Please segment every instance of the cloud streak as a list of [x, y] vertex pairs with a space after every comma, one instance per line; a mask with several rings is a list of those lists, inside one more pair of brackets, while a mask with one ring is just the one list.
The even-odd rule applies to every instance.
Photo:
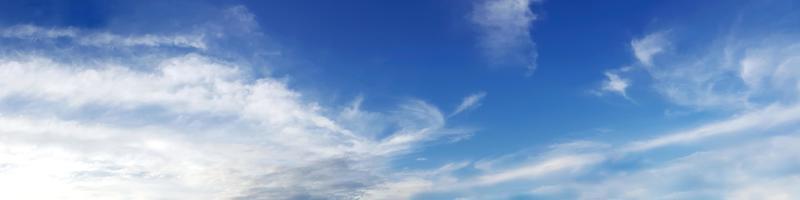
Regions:
[[660, 147], [678, 144], [683, 144], [725, 135], [739, 133], [750, 130], [762, 130], [782, 127], [788, 125], [794, 124], [800, 121], [800, 106], [796, 105], [785, 106], [783, 105], [772, 105], [765, 108], [747, 113], [741, 115], [730, 119], [708, 124], [686, 131], [668, 134], [655, 138], [647, 140], [634, 142], [626, 147], [622, 150], [626, 152], [635, 151], [644, 151]]
[[78, 45], [101, 47], [133, 47], [137, 46], [152, 47], [168, 46], [201, 49], [206, 49], [207, 45], [202, 34], [188, 35], [158, 35], [150, 34], [131, 36], [125, 36], [106, 32], [92, 33], [88, 33], [75, 28], [45, 28], [33, 25], [25, 24], [27, 25], [18, 25], [6, 28], [0, 31], [0, 36], [7, 38], [13, 38], [31, 40], [49, 40], [63, 38], [75, 40]]
[[481, 101], [484, 99], [487, 94], [487, 93], [482, 91], [480, 92], [474, 93], [469, 95], [465, 97], [455, 110], [449, 115], [451, 117], [459, 114], [465, 111], [466, 111], [477, 108], [481, 105]]

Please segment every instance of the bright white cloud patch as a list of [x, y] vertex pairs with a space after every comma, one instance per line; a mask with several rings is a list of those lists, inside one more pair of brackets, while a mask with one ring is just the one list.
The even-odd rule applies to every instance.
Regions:
[[471, 18], [473, 23], [477, 24], [481, 33], [480, 40], [480, 44], [492, 64], [499, 65], [516, 65], [525, 66], [531, 74], [536, 68], [537, 54], [535, 48], [535, 44], [531, 38], [531, 24], [537, 17], [530, 9], [531, 0], [486, 0], [480, 2], [475, 5]]
[[454, 116], [468, 110], [474, 109], [480, 106], [483, 99], [487, 94], [487, 93], [482, 91], [470, 95], [464, 98], [461, 103], [458, 106], [450, 115], [450, 116]]
[[[6, 197], [30, 198], [34, 197], [80, 199], [95, 196], [110, 198], [200, 197], [213, 199], [252, 195], [283, 198], [301, 194], [346, 197], [358, 194], [359, 188], [338, 188], [337, 184], [368, 184], [378, 173], [381, 158], [409, 150], [420, 143], [438, 137], [436, 132], [444, 132], [444, 119], [437, 109], [423, 102], [416, 101], [402, 106], [395, 117], [382, 117], [389, 123], [397, 123], [403, 128], [385, 138], [373, 138], [357, 129], [347, 129], [334, 118], [326, 117], [319, 106], [304, 101], [299, 93], [288, 88], [285, 83], [267, 78], [247, 81], [238, 69], [199, 55], [191, 54], [164, 60], [152, 69], [140, 71], [128, 67], [107, 63], [71, 65], [40, 57], [8, 58], [0, 60], [2, 99], [19, 99], [65, 112], [48, 117], [19, 110], [8, 110], [0, 119], [3, 146], [0, 155], [3, 171], [0, 175], [4, 181], [21, 180], [13, 177], [28, 177], [36, 180], [28, 184], [7, 183]], [[140, 128], [128, 127], [125, 121], [158, 116], [164, 119], [140, 122]], [[309, 175], [293, 170], [320, 170], [331, 177], [320, 179], [323, 174]], [[100, 114], [86, 113], [86, 107], [99, 107], [104, 119], [91, 119]], [[158, 110], [135, 114], [138, 110], [154, 107]], [[348, 173], [358, 173], [362, 176], [339, 177]], [[285, 186], [295, 186], [298, 191], [287, 191]], [[318, 185], [320, 181], [330, 181], [329, 185]], [[43, 194], [39, 190], [52, 191]]]

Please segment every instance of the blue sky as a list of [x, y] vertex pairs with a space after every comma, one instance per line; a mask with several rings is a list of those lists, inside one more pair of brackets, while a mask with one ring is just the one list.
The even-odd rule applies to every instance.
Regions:
[[711, 199], [798, 199], [800, 180], [800, 101], [800, 14], [797, 1], [574, 1], [570, 0], [380, 1], [59, 1], [37, 0], [0, 2], [0, 186], [2, 199]]

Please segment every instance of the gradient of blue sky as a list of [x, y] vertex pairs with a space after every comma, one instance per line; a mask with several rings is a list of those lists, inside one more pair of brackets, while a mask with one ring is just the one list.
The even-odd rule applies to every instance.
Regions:
[[0, 1], [0, 189], [1, 199], [800, 199], [800, 178], [800, 101], [800, 2], [789, 0], [755, 1], [578, 1], [574, 0], [376, 1], [34, 1]]

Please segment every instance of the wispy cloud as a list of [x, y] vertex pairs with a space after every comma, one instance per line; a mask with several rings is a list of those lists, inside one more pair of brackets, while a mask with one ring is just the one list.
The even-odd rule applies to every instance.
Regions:
[[458, 106], [449, 116], [454, 116], [466, 111], [473, 109], [474, 109], [480, 106], [487, 93], [483, 91], [482, 91], [475, 93], [471, 94], [468, 96], [466, 96]]
[[666, 37], [667, 32], [656, 32], [648, 35], [642, 38], [631, 40], [631, 46], [635, 56], [638, 60], [641, 63], [648, 66], [653, 64], [653, 57], [658, 54], [663, 52], [669, 43]]
[[587, 154], [583, 155], [579, 154], [573, 155], [563, 155], [550, 158], [543, 161], [524, 166], [484, 175], [477, 178], [477, 185], [489, 185], [516, 180], [534, 179], [549, 176], [556, 174], [562, 175], [564, 173], [574, 173], [585, 167], [588, 167], [605, 159], [600, 154]]
[[536, 68], [536, 64], [537, 54], [534, 41], [531, 38], [531, 24], [537, 18], [530, 8], [532, 0], [485, 0], [475, 4], [471, 19], [478, 27], [481, 33], [480, 40], [480, 45], [488, 58], [493, 65], [512, 65], [523, 66], [527, 68], [530, 75]]
[[0, 35], [7, 38], [15, 38], [33, 40], [46, 40], [62, 38], [72, 39], [76, 41], [76, 44], [101, 47], [105, 46], [110, 47], [125, 47], [138, 46], [155, 47], [164, 46], [183, 47], [201, 49], [207, 49], [203, 34], [167, 35], [156, 35], [152, 34], [138, 35], [130, 35], [126, 36], [105, 32], [92, 33], [73, 28], [48, 28], [31, 25], [15, 25], [1, 30]]
[[[726, 40], [705, 43], [704, 48], [696, 51], [683, 50], [678, 52], [678, 47], [697, 45], [696, 43], [686, 44], [666, 41], [663, 31], [650, 34], [642, 39], [635, 39], [632, 43], [641, 46], [664, 46], [659, 44], [668, 44], [677, 48], [662, 56], [664, 60], [652, 60], [650, 52], [661, 52], [666, 53], [666, 49], [653, 47], [633, 47], [641, 62], [647, 65], [642, 69], [649, 74], [657, 91], [673, 103], [684, 106], [690, 106], [699, 110], [724, 108], [733, 110], [745, 108], [750, 108], [772, 104], [777, 100], [797, 97], [797, 76], [800, 72], [791, 67], [797, 65], [797, 57], [800, 57], [800, 48], [795, 37], [774, 34], [746, 37], [739, 37], [727, 36]], [[639, 53], [641, 48], [650, 49]]]
[[[664, 52], [669, 44], [670, 44], [666, 37], [667, 31], [650, 33], [642, 38], [634, 39], [630, 42], [631, 49], [639, 64], [652, 71], [653, 65], [653, 59], [656, 55]], [[614, 93], [619, 95], [630, 101], [634, 101], [627, 95], [627, 90], [632, 84], [631, 80], [622, 76], [624, 73], [632, 71], [635, 67], [629, 66], [616, 69], [608, 70], [604, 72], [605, 79], [602, 83], [599, 89], [592, 90], [591, 93], [598, 95], [602, 95], [606, 93]]]
[[800, 106], [796, 105], [785, 106], [775, 104], [762, 109], [742, 114], [741, 115], [730, 119], [708, 124], [689, 130], [681, 132], [665, 134], [656, 138], [647, 140], [634, 142], [623, 149], [623, 151], [643, 151], [655, 148], [678, 144], [683, 144], [711, 138], [729, 134], [733, 134], [756, 130], [762, 130], [781, 127], [794, 124], [800, 122]]
[[621, 96], [631, 101], [633, 100], [627, 95], [627, 89], [631, 86], [632, 82], [631, 80], [623, 77], [622, 74], [631, 70], [631, 67], [624, 67], [624, 68], [613, 70], [609, 70], [604, 73], [606, 78], [601, 84], [599, 89], [593, 90], [590, 92], [599, 95], [603, 95], [607, 93], [613, 93]]
[[17, 25], [3, 29], [1, 33], [2, 37], [11, 38], [40, 39], [47, 39], [63, 37], [74, 37], [78, 36], [78, 30], [74, 28], [50, 28], [48, 29], [33, 25]]
[[552, 189], [553, 193], [539, 195], [554, 195], [566, 193], [579, 199], [645, 199], [655, 197], [662, 197], [668, 199], [690, 199], [711, 198], [734, 199], [794, 199], [800, 195], [797, 191], [788, 186], [799, 184], [798, 174], [792, 171], [800, 166], [797, 161], [798, 134], [789, 135], [768, 137], [756, 137], [743, 144], [730, 145], [662, 161], [658, 164], [646, 165], [623, 172], [610, 173], [597, 182], [559, 184]]
[[621, 78], [618, 74], [610, 72], [606, 72], [604, 75], [606, 76], [607, 80], [603, 82], [602, 90], [616, 93], [625, 97], [627, 97], [626, 90], [628, 87], [630, 83], [630, 81], [626, 79]]

